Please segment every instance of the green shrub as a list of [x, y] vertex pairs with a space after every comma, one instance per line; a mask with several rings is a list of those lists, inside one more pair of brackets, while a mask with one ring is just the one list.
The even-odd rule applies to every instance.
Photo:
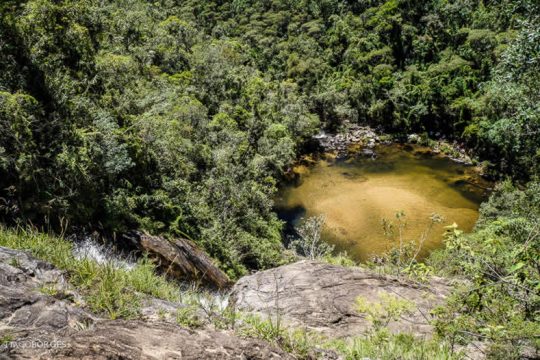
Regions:
[[403, 315], [411, 314], [415, 309], [415, 305], [410, 301], [385, 292], [379, 292], [377, 302], [370, 302], [361, 296], [356, 299], [356, 310], [361, 314], [365, 314], [368, 321], [372, 324], [373, 328], [376, 332], [386, 328], [392, 321], [396, 321]]
[[394, 335], [386, 333], [379, 333], [374, 336], [364, 337], [357, 337], [350, 339], [331, 342], [328, 347], [336, 350], [348, 360], [378, 359], [383, 360], [454, 360], [467, 359], [464, 355], [457, 351], [453, 351], [451, 347], [448, 343], [435, 340], [425, 340], [416, 338], [412, 335], [406, 334], [402, 334]]
[[321, 338], [316, 334], [300, 329], [289, 328], [281, 324], [280, 320], [264, 319], [255, 315], [246, 315], [241, 318], [241, 323], [239, 331], [246, 336], [260, 338], [278, 346], [288, 352], [301, 359], [308, 359], [313, 358], [314, 351], [321, 343]]
[[192, 328], [196, 328], [201, 326], [202, 322], [198, 314], [198, 308], [195, 306], [187, 306], [177, 310], [176, 315], [176, 321], [178, 325], [185, 327]]
[[540, 259], [540, 205], [540, 185], [534, 181], [521, 191], [508, 183], [499, 186], [488, 202], [482, 205], [480, 218], [474, 232], [466, 235], [455, 226], [449, 228], [445, 244], [445, 249], [432, 255], [429, 259], [434, 269], [441, 275], [462, 277], [461, 285], [455, 289], [446, 306], [439, 309], [436, 323], [436, 327], [440, 334], [453, 342], [467, 342], [480, 339], [490, 341], [495, 353], [500, 350], [507, 349], [504, 353], [507, 359], [520, 359], [519, 350], [528, 347], [540, 349], [537, 335], [540, 331], [540, 272], [538, 266]]

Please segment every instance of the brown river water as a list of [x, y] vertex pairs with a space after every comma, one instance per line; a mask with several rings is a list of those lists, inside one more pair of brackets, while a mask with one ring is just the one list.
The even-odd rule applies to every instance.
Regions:
[[[479, 204], [487, 197], [490, 184], [479, 177], [474, 167], [462, 165], [445, 158], [430, 155], [425, 148], [392, 144], [380, 146], [374, 150], [378, 156], [374, 159], [358, 154], [345, 160], [320, 159], [307, 166], [300, 165], [295, 168], [297, 179], [282, 187], [276, 200], [276, 206], [279, 216], [287, 222], [289, 231], [306, 216], [325, 215], [323, 239], [335, 245], [338, 251], [346, 251], [354, 259], [361, 261], [382, 253], [397, 245], [397, 236], [392, 237], [385, 233], [382, 223], [384, 218], [393, 221], [397, 227], [396, 213], [401, 211], [406, 215], [402, 217], [404, 225], [403, 240], [419, 242], [423, 237], [422, 256], [441, 246], [445, 227], [454, 223], [466, 232], [472, 230], [477, 219]], [[443, 221], [430, 227], [430, 217], [435, 213], [443, 217]]]

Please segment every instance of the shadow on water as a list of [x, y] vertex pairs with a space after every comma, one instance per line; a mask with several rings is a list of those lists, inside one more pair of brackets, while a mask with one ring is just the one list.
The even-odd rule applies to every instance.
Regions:
[[466, 180], [457, 180], [448, 185], [459, 191], [461, 195], [475, 203], [479, 204], [485, 200], [486, 200], [490, 190], [478, 184], [472, 183]]
[[434, 212], [443, 216], [444, 222], [433, 227], [423, 246], [422, 256], [441, 245], [445, 226], [456, 222], [464, 231], [471, 231], [477, 219], [479, 204], [486, 199], [491, 185], [479, 177], [475, 169], [443, 158], [433, 156], [428, 149], [415, 146], [388, 145], [375, 148], [376, 156], [357, 153], [345, 159], [334, 160], [322, 158], [310, 166], [302, 166], [294, 181], [281, 187], [276, 200], [276, 208], [278, 215], [286, 224], [284, 231], [285, 238], [295, 234], [294, 228], [303, 217], [324, 214], [327, 222], [322, 236], [341, 250], [345, 250], [356, 260], [365, 260], [375, 254], [380, 254], [395, 244], [395, 239], [391, 240], [385, 236], [381, 224], [383, 219], [395, 219], [396, 212], [404, 211], [406, 215], [405, 241], [414, 241], [422, 237], [428, 226], [430, 217]]
[[288, 246], [291, 238], [293, 238], [297, 236], [296, 228], [303, 217], [304, 218], [306, 215], [306, 210], [303, 206], [299, 206], [285, 207], [280, 207], [276, 209], [277, 214], [279, 219], [285, 222], [283, 229], [284, 245]]

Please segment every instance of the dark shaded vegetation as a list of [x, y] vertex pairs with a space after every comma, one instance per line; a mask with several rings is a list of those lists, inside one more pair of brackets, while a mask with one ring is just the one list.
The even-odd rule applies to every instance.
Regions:
[[112, 233], [134, 228], [192, 238], [208, 251], [233, 278], [250, 270], [270, 267], [282, 263], [281, 223], [272, 210], [272, 198], [280, 175], [302, 150], [304, 142], [321, 128], [338, 129], [347, 121], [370, 124], [395, 133], [416, 132], [463, 141], [497, 173], [525, 180], [538, 173], [540, 114], [540, 54], [539, 7], [534, 0], [339, 1], [328, 0], [274, 1], [118, 1], [6, 0], [0, 4], [0, 215], [5, 222], [18, 221], [58, 225], [63, 221]]

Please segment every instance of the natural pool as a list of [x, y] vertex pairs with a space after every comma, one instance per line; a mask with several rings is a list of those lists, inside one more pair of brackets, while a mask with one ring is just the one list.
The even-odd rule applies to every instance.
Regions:
[[[481, 178], [473, 167], [460, 164], [446, 158], [430, 154], [427, 149], [415, 146], [393, 144], [380, 146], [375, 149], [376, 159], [358, 152], [347, 159], [337, 160], [324, 156], [308, 165], [300, 165], [295, 168], [296, 180], [282, 187], [276, 200], [276, 207], [281, 218], [287, 222], [290, 229], [306, 216], [325, 215], [324, 240], [336, 245], [336, 250], [345, 251], [355, 260], [365, 260], [373, 255], [382, 253], [395, 246], [398, 238], [384, 232], [383, 219], [393, 221], [397, 230], [396, 213], [401, 211], [405, 214], [403, 236], [404, 241], [418, 241], [424, 238], [421, 256], [441, 246], [446, 225], [456, 223], [464, 231], [471, 231], [477, 219], [479, 205], [487, 196], [490, 184]], [[443, 217], [443, 221], [432, 226], [429, 233], [430, 217], [435, 213]]]

